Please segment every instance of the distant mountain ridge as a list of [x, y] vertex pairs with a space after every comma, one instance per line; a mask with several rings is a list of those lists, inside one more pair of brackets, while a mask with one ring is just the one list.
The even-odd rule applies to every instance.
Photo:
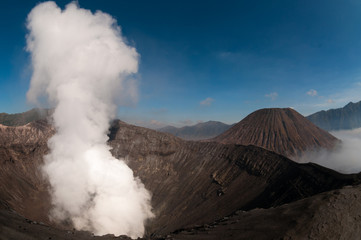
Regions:
[[342, 108], [332, 109], [325, 111], [320, 111], [310, 115], [306, 117], [316, 125], [325, 130], [347, 130], [361, 127], [361, 101], [355, 103], [350, 102]]
[[212, 138], [222, 133], [234, 125], [230, 125], [217, 121], [206, 121], [208, 122], [199, 123], [195, 125], [178, 128], [172, 126], [168, 126], [158, 129], [158, 131], [168, 133], [186, 140], [200, 140]]
[[53, 110], [54, 109], [48, 109], [34, 108], [30, 110], [22, 113], [11, 114], [5, 113], [0, 113], [0, 124], [7, 126], [22, 126], [34, 121], [41, 120], [43, 120], [47, 118], [52, 114]]
[[324, 130], [321, 129], [296, 111], [290, 108], [269, 108], [267, 109], [261, 109], [252, 113], [228, 130], [222, 134], [210, 140], [227, 144], [253, 145], [265, 148], [288, 157], [296, 157], [301, 155], [305, 151], [321, 148], [332, 149], [339, 140]]

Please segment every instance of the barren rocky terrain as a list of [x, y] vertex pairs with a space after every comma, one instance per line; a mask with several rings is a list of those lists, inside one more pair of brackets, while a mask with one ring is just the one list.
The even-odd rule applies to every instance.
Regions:
[[[229, 239], [236, 234], [241, 239], [247, 239], [247, 236], [259, 236], [257, 227], [253, 227], [248, 231], [244, 230], [247, 219], [251, 222], [264, 219], [264, 224], [259, 226], [266, 232], [273, 228], [270, 219], [276, 219], [274, 236], [280, 236], [299, 227], [298, 223], [309, 221], [314, 225], [306, 213], [311, 202], [316, 201], [328, 211], [327, 201], [322, 202], [323, 197], [309, 198], [305, 204], [301, 202], [298, 209], [288, 208], [286, 204], [313, 196], [323, 192], [341, 188], [348, 185], [356, 185], [360, 183], [360, 175], [345, 175], [314, 164], [298, 164], [283, 156], [260, 147], [206, 142], [185, 141], [172, 135], [130, 125], [120, 121], [114, 121], [109, 133], [109, 144], [115, 157], [125, 159], [134, 172], [152, 193], [152, 204], [156, 217], [147, 224], [146, 238], [165, 238], [187, 239], [194, 235], [195, 239], [217, 239], [218, 234], [229, 234]], [[25, 234], [23, 239], [32, 239], [37, 233], [45, 237], [57, 236], [57, 239], [72, 239], [68, 233], [73, 230], [67, 226], [51, 222], [47, 215], [50, 208], [50, 201], [47, 182], [42, 178], [39, 168], [48, 149], [46, 144], [47, 140], [54, 132], [53, 128], [45, 122], [40, 121], [20, 127], [9, 127], [1, 126], [0, 155], [0, 196], [2, 223], [0, 239], [17, 239], [9, 237]], [[89, 233], [74, 232], [76, 239], [88, 239]], [[316, 212], [319, 208], [310, 210], [310, 214]], [[256, 208], [271, 208], [268, 210], [261, 210]], [[288, 227], [290, 222], [294, 223], [293, 227]], [[341, 206], [347, 210], [349, 206]], [[8, 222], [3, 219], [13, 219]], [[23, 227], [29, 230], [24, 232]], [[297, 236], [296, 231], [293, 236]]]

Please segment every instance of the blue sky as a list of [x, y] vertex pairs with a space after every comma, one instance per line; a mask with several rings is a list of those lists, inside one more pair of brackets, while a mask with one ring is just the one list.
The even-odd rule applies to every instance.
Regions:
[[[139, 90], [138, 102], [134, 105], [119, 107], [119, 118], [132, 123], [155, 127], [169, 124], [178, 126], [195, 124], [200, 121], [216, 120], [231, 123], [237, 122], [254, 110], [269, 107], [293, 107], [302, 114], [307, 115], [320, 110], [341, 107], [351, 101], [361, 101], [361, 1], [352, 0], [298, 1], [167, 1], [142, 1], [78, 0], [80, 7], [92, 10], [101, 10], [116, 18], [130, 44], [135, 46], [141, 56], [139, 73], [137, 77]], [[12, 113], [25, 111], [33, 107], [26, 102], [26, 95], [31, 75], [31, 71], [28, 53], [24, 52], [26, 31], [25, 22], [27, 15], [38, 1], [12, 1], [6, 0], [1, 2], [0, 13], [1, 36], [0, 41], [0, 112]], [[56, 1], [62, 9], [69, 1]]]

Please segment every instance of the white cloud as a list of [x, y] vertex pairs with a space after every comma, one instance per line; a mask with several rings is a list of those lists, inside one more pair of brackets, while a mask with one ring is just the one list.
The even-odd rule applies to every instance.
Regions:
[[276, 92], [271, 92], [273, 93], [265, 94], [265, 97], [269, 98], [273, 101], [278, 97], [278, 93]]
[[214, 99], [212, 98], [208, 97], [199, 103], [201, 104], [199, 105], [204, 106], [210, 106], [214, 101]]
[[332, 151], [323, 150], [317, 151], [311, 151], [305, 154], [300, 160], [300, 162], [313, 162], [335, 170], [344, 173], [359, 173], [361, 170], [360, 152], [361, 140], [361, 128], [357, 128], [359, 129], [336, 131], [330, 133], [343, 141]]
[[345, 88], [336, 88], [333, 90], [338, 92], [332, 92], [326, 95], [320, 96], [322, 95], [317, 95], [317, 98], [309, 98], [307, 103], [306, 98], [304, 102], [294, 105], [298, 111], [302, 112], [305, 116], [322, 110], [327, 110], [333, 108], [341, 108], [350, 102], [357, 102], [361, 100], [361, 94], [360, 96], [361, 88], [361, 82], [353, 82], [349, 87]]
[[310, 89], [306, 94], [310, 96], [317, 96], [318, 94], [318, 92], [316, 90], [312, 89]]
[[150, 124], [156, 127], [163, 127], [165, 124], [157, 120], [152, 120], [151, 119]]
[[360, 91], [361, 91], [361, 87], [360, 82], [353, 82], [355, 83], [351, 84], [349, 88], [343, 89], [338, 89], [338, 92], [333, 94], [328, 95], [327, 98], [328, 98], [327, 103], [331, 103], [336, 107], [342, 107], [348, 103], [351, 102], [357, 102], [361, 100]]

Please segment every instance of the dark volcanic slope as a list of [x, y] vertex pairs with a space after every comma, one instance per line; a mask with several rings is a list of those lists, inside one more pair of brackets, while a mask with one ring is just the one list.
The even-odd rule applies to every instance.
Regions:
[[14, 114], [0, 113], [0, 124], [8, 126], [21, 126], [34, 121], [39, 120], [43, 120], [50, 116], [53, 110], [51, 109], [43, 109], [35, 108], [26, 112]]
[[152, 204], [158, 217], [148, 226], [148, 231], [152, 233], [164, 234], [182, 227], [209, 222], [229, 214], [236, 209], [251, 209], [255, 207], [267, 207], [276, 206], [348, 184], [358, 182], [356, 175], [343, 175], [314, 164], [298, 164], [280, 155], [255, 146], [241, 146], [220, 144], [213, 142], [187, 142], [167, 134], [163, 134], [147, 129], [128, 125], [118, 121], [112, 127], [110, 144], [113, 148], [113, 153], [116, 157], [129, 159], [129, 165], [142, 180], [147, 188], [153, 193]]
[[170, 239], [178, 240], [209, 240], [260, 239], [268, 240], [273, 239], [289, 239], [298, 240], [308, 239], [312, 240], [325, 239], [360, 239], [361, 233], [361, 186], [355, 186], [320, 194], [318, 195], [274, 208], [266, 209], [255, 209], [247, 212], [241, 211], [237, 211], [228, 216], [208, 224], [207, 224], [179, 230], [169, 235]]
[[333, 130], [352, 129], [361, 127], [361, 101], [353, 104], [352, 101], [342, 108], [335, 109], [331, 109], [326, 111], [321, 111], [313, 114], [307, 117], [309, 120], [321, 128], [327, 130]]
[[215, 137], [229, 129], [232, 125], [228, 125], [221, 122], [215, 121], [207, 121], [209, 122], [199, 123], [193, 126], [187, 126], [180, 128], [169, 126], [159, 129], [158, 130], [158, 131], [163, 132], [170, 133], [175, 136], [179, 137], [186, 140], [201, 140]]
[[47, 213], [50, 205], [47, 186], [43, 179], [38, 166], [43, 162], [43, 157], [47, 151], [47, 141], [54, 131], [45, 121], [39, 121], [30, 123], [26, 125], [17, 127], [9, 127], [0, 124], [0, 201], [6, 202], [0, 208], [6, 205], [17, 211], [25, 216], [31, 217], [39, 221], [48, 222]]
[[337, 141], [335, 137], [315, 125], [293, 109], [287, 108], [283, 109], [276, 108], [262, 109], [252, 113], [224, 133], [211, 140], [219, 142], [230, 144], [253, 145], [265, 148], [286, 156], [291, 157], [300, 155], [303, 151], [310, 150], [317, 148], [325, 148], [329, 149], [333, 148]]
[[[271, 240], [288, 239], [299, 240], [308, 239], [312, 240], [325, 239], [359, 239], [361, 235], [361, 186], [354, 186], [319, 194], [312, 197], [301, 200], [274, 208], [264, 209], [255, 209], [247, 212], [239, 210], [234, 212], [228, 216], [221, 218], [209, 223], [176, 230], [172, 233], [157, 238], [152, 237], [151, 239], [163, 240], [167, 239], [171, 240], [234, 240], [238, 239], [247, 240], [252, 239], [263, 240]], [[96, 237], [86, 232], [59, 230], [31, 220], [22, 217], [13, 212], [0, 210], [0, 239], [12, 240], [65, 239], [71, 240], [72, 239], [80, 240], [93, 239], [105, 240], [116, 239], [111, 235]], [[119, 237], [118, 239], [131, 239], [126, 237]]]
[[[109, 144], [113, 147], [112, 154], [118, 158], [125, 158], [136, 175], [140, 177], [145, 185], [153, 194], [152, 203], [156, 217], [147, 226], [147, 235], [166, 235], [178, 229], [211, 223], [228, 215], [239, 209], [247, 210], [257, 207], [270, 207], [297, 200], [346, 185], [359, 183], [359, 175], [344, 175], [313, 164], [298, 164], [282, 156], [258, 147], [221, 144], [214, 142], [188, 142], [168, 134], [129, 125], [116, 120], [109, 134], [110, 138]], [[0, 207], [7, 209], [14, 209], [20, 214], [34, 221], [48, 223], [47, 214], [50, 206], [45, 184], [38, 170], [42, 157], [47, 151], [46, 140], [53, 132], [51, 127], [42, 123], [33, 123], [26, 126], [14, 128], [8, 127], [2, 127], [4, 134], [0, 134], [0, 171]], [[28, 140], [35, 133], [38, 137]], [[16, 133], [12, 139], [13, 134], [6, 134], [11, 131]]]
[[22, 216], [13, 211], [6, 210], [0, 209], [0, 239], [3, 240], [91, 240], [112, 240], [116, 239], [121, 240], [130, 240], [132, 239], [126, 236], [114, 237], [114, 235], [96, 236], [89, 232], [70, 230], [63, 230], [52, 227], [41, 222], [33, 221]]

